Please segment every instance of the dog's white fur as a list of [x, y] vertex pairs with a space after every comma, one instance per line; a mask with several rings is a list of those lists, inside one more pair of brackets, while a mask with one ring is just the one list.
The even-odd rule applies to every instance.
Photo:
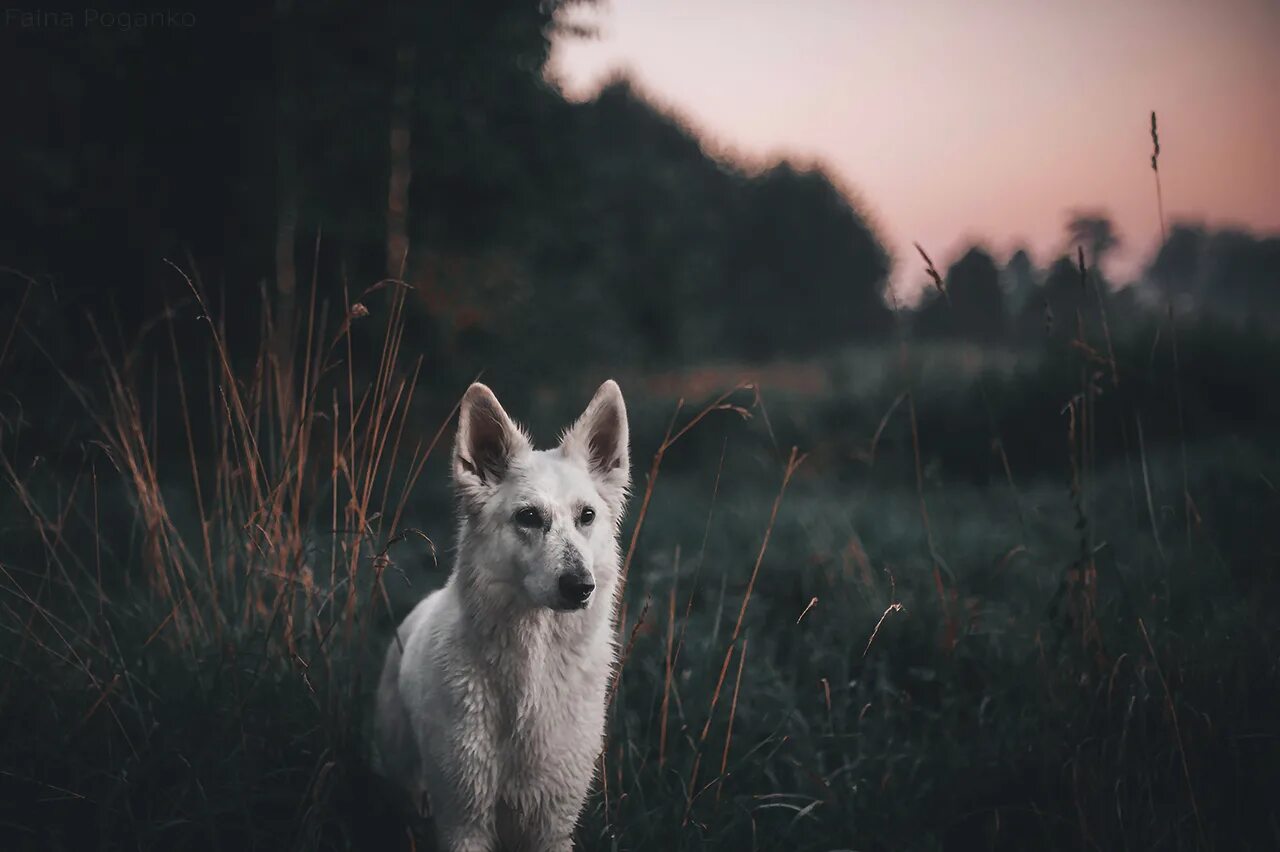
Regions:
[[[387, 652], [377, 697], [374, 744], [381, 770], [419, 802], [427, 797], [442, 848], [455, 852], [569, 850], [602, 744], [607, 689], [616, 656], [614, 617], [619, 574], [619, 528], [629, 488], [628, 425], [621, 390], [612, 380], [605, 382], [556, 449], [537, 452], [484, 384], [472, 384], [462, 399], [452, 470], [461, 515], [456, 562], [447, 584], [421, 601], [402, 623]], [[568, 609], [558, 584], [561, 573], [583, 570], [596, 585], [584, 609]], [[518, 522], [516, 515], [532, 506], [542, 520], [537, 528]], [[584, 507], [595, 510], [594, 522], [584, 523]]]

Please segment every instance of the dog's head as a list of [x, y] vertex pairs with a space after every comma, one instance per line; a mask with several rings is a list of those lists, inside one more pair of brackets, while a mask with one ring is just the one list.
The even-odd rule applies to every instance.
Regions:
[[618, 569], [617, 537], [629, 486], [628, 424], [624, 402], [618, 385], [612, 379], [602, 384], [580, 418], [563, 435], [558, 448], [535, 451], [527, 435], [512, 422], [490, 389], [479, 382], [470, 386], [461, 403], [453, 460], [453, 477], [467, 532], [471, 569], [485, 574], [483, 580], [507, 585], [530, 604], [562, 611], [586, 608], [595, 600], [611, 596]]

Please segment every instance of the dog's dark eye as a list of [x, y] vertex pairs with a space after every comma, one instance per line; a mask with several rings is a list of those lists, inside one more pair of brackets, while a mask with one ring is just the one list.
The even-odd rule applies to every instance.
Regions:
[[541, 528], [543, 524], [542, 514], [535, 507], [525, 507], [517, 512], [515, 516], [515, 522], [520, 526], [527, 529]]
[[580, 511], [579, 524], [583, 526], [588, 526], [594, 521], [596, 514], [595, 510], [590, 507], [585, 507]]

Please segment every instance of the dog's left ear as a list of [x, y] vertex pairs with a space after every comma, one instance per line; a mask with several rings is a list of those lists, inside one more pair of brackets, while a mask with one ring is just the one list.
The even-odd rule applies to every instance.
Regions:
[[622, 508], [630, 482], [629, 439], [627, 415], [621, 391], [616, 381], [607, 380], [599, 388], [584, 412], [573, 426], [568, 429], [561, 442], [561, 449], [567, 456], [576, 456], [584, 461], [593, 477], [600, 483], [602, 495], [611, 503], [616, 512]]

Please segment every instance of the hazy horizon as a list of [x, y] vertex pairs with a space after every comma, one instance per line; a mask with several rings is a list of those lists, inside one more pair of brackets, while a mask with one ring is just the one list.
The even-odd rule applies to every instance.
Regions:
[[559, 40], [548, 71], [572, 99], [587, 99], [614, 73], [625, 72], [642, 91], [681, 116], [714, 149], [758, 165], [784, 157], [823, 165], [873, 219], [894, 258], [894, 286], [904, 298], [913, 299], [924, 276], [911, 244], [920, 241], [940, 265], [948, 264], [969, 244], [980, 241], [1001, 256], [1024, 244], [1042, 266], [1064, 247], [1064, 224], [1072, 210], [1104, 211], [1113, 218], [1123, 242], [1108, 267], [1114, 279], [1135, 278], [1160, 238], [1150, 154], [1149, 113], [1158, 111], [1166, 221], [1195, 220], [1280, 231], [1280, 49], [1280, 5], [1266, 0], [1228, 0], [1218, 3], [1146, 0], [1118, 6], [1097, 0], [1028, 4], [997, 0], [963, 6], [931, 0], [888, 5], [848, 0], [806, 0], [793, 4], [713, 0], [611, 0], [572, 16], [599, 28], [598, 38]]

